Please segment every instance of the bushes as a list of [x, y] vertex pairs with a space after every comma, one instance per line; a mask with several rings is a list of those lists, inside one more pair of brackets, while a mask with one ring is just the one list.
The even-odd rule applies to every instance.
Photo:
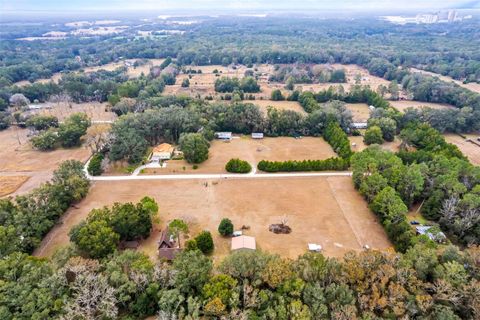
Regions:
[[32, 127], [36, 130], [45, 130], [51, 127], [58, 127], [58, 118], [54, 116], [44, 115], [35, 115], [27, 120], [26, 122], [26, 126], [28, 127]]
[[249, 173], [252, 169], [251, 165], [246, 161], [235, 158], [237, 159], [232, 159], [227, 163], [225, 168], [228, 172], [235, 173]]
[[342, 171], [348, 169], [349, 165], [349, 161], [342, 158], [333, 157], [328, 159], [322, 160], [284, 161], [285, 162], [275, 161], [269, 161], [263, 160], [258, 163], [258, 169], [267, 172], [285, 172], [308, 171]]
[[195, 240], [198, 248], [202, 253], [207, 254], [211, 253], [214, 249], [214, 245], [212, 237], [210, 232], [208, 231], [202, 231], [200, 234], [195, 237]]
[[58, 139], [58, 134], [55, 130], [51, 129], [46, 131], [42, 132], [38, 135], [31, 138], [31, 142], [33, 147], [37, 149], [43, 151], [54, 150]]
[[372, 144], [382, 144], [384, 141], [382, 133], [382, 130], [377, 126], [370, 126], [366, 131], [364, 136], [364, 140], [365, 144], [369, 145]]
[[277, 89], [275, 90], [273, 90], [271, 94], [271, 100], [274, 101], [281, 101], [285, 100], [285, 98], [282, 93], [281, 90]]
[[252, 77], [247, 76], [240, 81], [236, 78], [223, 77], [215, 81], [215, 91], [222, 93], [231, 93], [235, 91], [241, 91], [247, 93], [255, 93], [260, 92], [260, 87], [255, 79]]
[[220, 223], [218, 228], [218, 232], [223, 236], [229, 236], [233, 234], [234, 228], [233, 224], [231, 220], [227, 218], [224, 218]]
[[90, 175], [96, 176], [101, 175], [103, 171], [102, 166], [102, 162], [104, 158], [104, 155], [100, 153], [97, 153], [92, 157], [90, 161], [87, 169]]

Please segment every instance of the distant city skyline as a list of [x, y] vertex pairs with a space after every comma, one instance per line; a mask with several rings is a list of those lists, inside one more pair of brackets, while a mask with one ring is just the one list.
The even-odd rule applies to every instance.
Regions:
[[401, 11], [454, 9], [480, 9], [480, 0], [472, 1], [444, 0], [440, 1], [436, 0], [364, 0], [360, 1], [356, 0], [306, 0], [302, 1], [280, 0], [236, 0], [232, 1], [218, 0], [138, 0], [134, 1], [128, 0], [41, 0], [0, 0], [0, 8], [2, 12], [23, 11], [50, 11], [54, 12], [91, 11], [110, 11], [114, 12], [125, 11], [153, 11], [157, 12], [166, 11], [204, 10], [219, 11], [285, 10], [343, 10], [366, 11]]

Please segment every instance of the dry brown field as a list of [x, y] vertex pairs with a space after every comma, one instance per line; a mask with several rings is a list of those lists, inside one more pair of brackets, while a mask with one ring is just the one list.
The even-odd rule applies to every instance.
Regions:
[[[327, 256], [341, 257], [349, 250], [360, 250], [366, 244], [375, 249], [385, 250], [391, 246], [382, 227], [368, 208], [366, 203], [353, 187], [350, 177], [315, 177], [313, 178], [292, 178], [276, 179], [188, 181], [184, 180], [170, 181], [137, 181], [94, 182], [87, 197], [78, 204], [77, 208], [70, 208], [61, 220], [45, 238], [34, 254], [38, 256], [50, 256], [59, 248], [69, 243], [68, 231], [85, 218], [92, 209], [119, 202], [137, 201], [146, 195], [155, 198], [159, 205], [159, 223], [155, 227], [150, 237], [142, 242], [139, 248], [155, 260], [160, 230], [174, 218], [181, 218], [188, 222], [192, 236], [202, 230], [210, 230], [214, 236], [215, 250], [213, 257], [217, 261], [229, 253], [231, 240], [220, 236], [216, 230], [222, 218], [227, 217], [231, 219], [237, 229], [243, 225], [251, 226], [245, 233], [256, 238], [257, 248], [287, 257], [294, 258], [306, 252], [308, 242], [322, 245]], [[268, 226], [272, 223], [278, 223], [285, 215], [292, 230], [292, 234], [278, 235], [268, 232]]]
[[212, 141], [209, 153], [209, 159], [198, 165], [198, 168], [194, 170], [191, 164], [189, 164], [184, 160], [168, 160], [166, 168], [156, 169], [148, 169], [144, 170], [144, 174], [162, 174], [185, 173], [224, 173], [226, 163], [233, 158], [238, 158], [248, 161], [252, 166], [256, 166], [260, 160], [279, 161], [313, 159], [324, 159], [337, 156], [336, 154], [328, 143], [320, 137], [305, 137], [298, 139], [288, 137], [266, 138], [258, 140], [254, 140], [247, 136], [235, 137], [229, 142], [225, 142], [217, 140]]
[[360, 103], [350, 104], [346, 103], [346, 108], [352, 112], [353, 120], [353, 122], [367, 122], [370, 117], [370, 111], [369, 106], [365, 103]]
[[15, 176], [0, 176], [0, 197], [2, 197], [10, 194], [14, 192], [26, 182], [29, 178], [28, 176], [19, 176], [13, 175]]
[[389, 101], [390, 104], [399, 111], [404, 113], [407, 109], [411, 107], [415, 109], [424, 107], [428, 107], [434, 109], [440, 110], [449, 109], [453, 109], [456, 107], [446, 104], [434, 103], [415, 101], [405, 100], [402, 100], [398, 101]]
[[475, 144], [467, 140], [456, 134], [445, 134], [445, 139], [450, 143], [455, 144], [470, 161], [473, 165], [480, 165], [480, 142], [476, 139], [480, 137], [480, 133], [475, 134], [465, 134], [466, 137], [472, 141], [476, 142], [478, 144]]
[[82, 161], [86, 161], [90, 155], [90, 150], [84, 147], [69, 149], [59, 149], [49, 152], [45, 152], [34, 150], [29, 143], [28, 130], [12, 127], [0, 132], [0, 176], [4, 177], [17, 176], [25, 176], [30, 178], [21, 185], [18, 188], [12, 195], [25, 193], [37, 187], [41, 184], [51, 179], [53, 172], [62, 161], [73, 159]]
[[470, 83], [464, 84], [462, 81], [456, 80], [448, 76], [444, 76], [440, 74], [435, 73], [419, 69], [414, 68], [410, 68], [410, 72], [411, 71], [415, 73], [419, 73], [432, 76], [437, 77], [441, 80], [447, 82], [453, 82], [460, 86], [468, 89], [474, 92], [480, 93], [480, 84], [476, 83]]
[[117, 118], [116, 114], [108, 110], [108, 103], [89, 102], [87, 103], [49, 103], [50, 108], [44, 108], [36, 110], [31, 110], [27, 113], [32, 114], [52, 115], [57, 117], [61, 121], [70, 116], [71, 114], [80, 112], [84, 113], [93, 121], [112, 121]]

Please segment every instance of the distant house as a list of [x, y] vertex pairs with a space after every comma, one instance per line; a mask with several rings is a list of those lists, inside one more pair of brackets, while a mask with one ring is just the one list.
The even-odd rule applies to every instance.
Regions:
[[251, 138], [254, 139], [263, 139], [264, 137], [264, 133], [255, 133], [255, 132], [251, 134]]
[[240, 235], [242, 236], [233, 237], [232, 240], [231, 246], [231, 250], [236, 250], [243, 249], [256, 250], [256, 245], [255, 238], [250, 236]]
[[440, 231], [436, 231], [432, 226], [428, 226], [420, 225], [421, 226], [416, 226], [416, 230], [417, 234], [421, 235], [425, 235], [430, 239], [433, 241], [438, 242], [443, 242], [447, 239], [444, 233]]
[[368, 125], [367, 122], [355, 122], [351, 124], [351, 127], [355, 129], [366, 129]]
[[232, 132], [216, 132], [215, 134], [215, 138], [222, 140], [228, 140], [228, 141], [232, 139]]
[[168, 227], [161, 232], [160, 240], [158, 242], [158, 250], [159, 258], [162, 259], [170, 261], [174, 259], [176, 255], [182, 251], [174, 239], [172, 235], [170, 235]]
[[167, 160], [171, 159], [172, 156], [175, 150], [175, 148], [171, 145], [167, 143], [163, 143], [153, 148], [151, 158], [152, 161]]

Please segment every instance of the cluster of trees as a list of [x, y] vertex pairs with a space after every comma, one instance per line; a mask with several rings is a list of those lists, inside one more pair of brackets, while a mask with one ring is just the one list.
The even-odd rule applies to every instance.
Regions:
[[[224, 104], [218, 103], [213, 104], [195, 100], [177, 100], [166, 98], [160, 100], [160, 105], [154, 109], [146, 110], [141, 113], [130, 113], [118, 119], [112, 126], [112, 140], [109, 150], [110, 159], [115, 160], [125, 159], [132, 163], [139, 163], [145, 155], [149, 146], [154, 146], [160, 142], [167, 141], [175, 143], [179, 141], [180, 135], [200, 132], [200, 134], [189, 135], [188, 141], [194, 140], [199, 143], [189, 143], [193, 146], [201, 146], [201, 159], [205, 159], [208, 150], [206, 142], [202, 140], [201, 135], [207, 140], [213, 139], [213, 133], [217, 131], [230, 131], [236, 133], [249, 134], [253, 132], [263, 132], [269, 136], [290, 136], [307, 135], [318, 136], [323, 133], [329, 116], [335, 117], [345, 130], [350, 126], [352, 114], [345, 108], [344, 104], [332, 103], [305, 116], [300, 113], [289, 110], [278, 110], [270, 108], [265, 116], [256, 105], [245, 103]], [[172, 103], [179, 106], [167, 107], [163, 106]]]
[[225, 167], [225, 168], [227, 172], [236, 173], [249, 173], [252, 169], [251, 165], [247, 162], [247, 161], [236, 158], [228, 161]]
[[470, 164], [461, 153], [456, 146], [447, 143], [438, 131], [425, 124], [410, 124], [401, 132], [401, 136], [406, 144], [415, 147], [415, 151], [403, 150], [396, 155], [387, 151], [383, 151], [376, 147], [371, 147], [360, 153], [355, 154], [351, 160], [355, 185], [370, 204], [373, 211], [377, 213], [382, 221], [390, 237], [399, 250], [405, 250], [414, 244], [417, 240], [405, 219], [409, 207], [416, 203], [422, 203], [421, 210], [423, 216], [433, 222], [437, 222], [448, 235], [451, 240], [464, 244], [478, 244], [480, 240], [478, 229], [480, 225], [478, 218], [478, 211], [480, 207], [479, 187], [480, 181], [480, 169]]
[[131, 241], [145, 238], [149, 236], [152, 228], [152, 220], [158, 211], [158, 206], [153, 198], [143, 197], [138, 204], [128, 203], [116, 203], [110, 208], [106, 207], [99, 209], [95, 209], [90, 212], [87, 219], [71, 229], [70, 234], [70, 240], [76, 247], [83, 256], [97, 259], [106, 257], [114, 253], [121, 241]]
[[34, 147], [42, 151], [53, 150], [59, 144], [63, 147], [67, 148], [79, 146], [81, 137], [85, 135], [91, 123], [89, 119], [85, 113], [75, 113], [70, 116], [62, 123], [58, 126], [58, 119], [55, 117], [34, 116], [25, 123], [30, 125], [37, 130], [41, 130], [39, 133], [31, 138], [31, 142]]
[[258, 169], [267, 172], [284, 172], [307, 171], [343, 171], [349, 168], [349, 161], [339, 157], [333, 157], [323, 160], [311, 160], [295, 161], [297, 160], [289, 161], [269, 161], [263, 160], [258, 163]]
[[0, 199], [0, 257], [4, 257], [14, 251], [30, 253], [38, 246], [45, 235], [55, 224], [62, 214], [74, 203], [79, 201], [87, 194], [89, 187], [89, 182], [86, 178], [83, 171], [83, 163], [76, 161], [70, 160], [61, 163], [58, 169], [54, 172], [52, 180], [28, 193], [14, 198], [6, 198]]
[[276, 65], [274, 74], [269, 77], [269, 81], [286, 83], [286, 89], [293, 90], [293, 84], [312, 83], [346, 83], [346, 75], [344, 69], [335, 69], [327, 66], [317, 65], [311, 66], [307, 64], [300, 64], [298, 63], [294, 65]]
[[251, 93], [255, 93], [260, 92], [260, 87], [255, 79], [255, 78], [248, 76], [241, 79], [235, 78], [221, 77], [215, 81], [215, 91], [222, 93], [233, 93], [238, 92]]
[[350, 142], [346, 133], [340, 126], [338, 122], [332, 119], [327, 122], [327, 125], [324, 131], [323, 136], [327, 142], [331, 145], [333, 149], [339, 156], [339, 157], [344, 159], [348, 162], [353, 153], [350, 146]]
[[452, 245], [441, 250], [430, 244], [418, 243], [404, 254], [382, 253], [375, 251], [349, 252], [342, 259], [326, 258], [322, 254], [308, 253], [292, 260], [259, 251], [242, 251], [233, 253], [217, 264], [197, 250], [185, 251], [177, 256], [172, 264], [154, 263], [144, 254], [130, 250], [117, 252], [105, 259], [96, 260], [81, 258], [73, 248], [62, 249], [51, 259], [36, 259], [20, 253], [14, 253], [1, 260], [0, 267], [0, 314], [3, 319], [22, 318], [102, 318], [111, 319], [123, 317], [140, 318], [156, 315], [161, 319], [191, 318], [258, 319], [357, 319], [364, 318], [475, 319], [479, 317], [478, 302], [480, 248], [472, 247], [462, 252]]

